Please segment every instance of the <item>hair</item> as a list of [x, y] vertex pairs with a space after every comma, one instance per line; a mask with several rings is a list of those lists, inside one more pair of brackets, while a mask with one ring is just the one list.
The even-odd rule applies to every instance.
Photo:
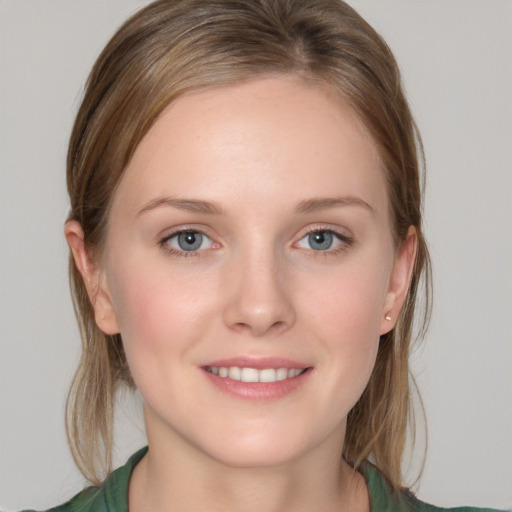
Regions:
[[[67, 183], [71, 206], [68, 220], [77, 220], [83, 229], [85, 245], [94, 256], [100, 254], [105, 238], [110, 206], [123, 172], [139, 143], [165, 108], [183, 94], [204, 88], [227, 86], [264, 76], [294, 76], [305, 81], [329, 86], [358, 116], [370, 134], [379, 151], [387, 183], [392, 233], [397, 247], [404, 241], [410, 225], [416, 228], [417, 250], [411, 283], [406, 300], [393, 330], [381, 337], [376, 363], [367, 387], [348, 417], [343, 457], [355, 467], [369, 459], [380, 469], [396, 491], [403, 487], [401, 464], [411, 412], [411, 380], [408, 365], [415, 307], [418, 301], [421, 277], [425, 277], [423, 312], [420, 334], [426, 330], [430, 309], [430, 260], [422, 229], [422, 172], [424, 160], [421, 140], [403, 91], [399, 69], [388, 46], [369, 24], [342, 0], [159, 0], [142, 9], [124, 23], [103, 50], [92, 69], [70, 138], [67, 161]], [[82, 337], [82, 356], [69, 392], [67, 407], [67, 435], [76, 464], [89, 482], [98, 483], [110, 471], [113, 440], [113, 414], [116, 392], [120, 385], [134, 386], [124, 353], [121, 335], [106, 335], [96, 326], [93, 309], [80, 273], [70, 256], [70, 281], [74, 305]]]

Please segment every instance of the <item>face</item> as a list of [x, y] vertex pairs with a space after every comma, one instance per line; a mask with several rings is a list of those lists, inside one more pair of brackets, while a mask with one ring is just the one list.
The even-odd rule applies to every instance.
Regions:
[[179, 446], [234, 466], [265, 466], [289, 462], [324, 447], [339, 449], [343, 440], [347, 415], [362, 393], [374, 367], [380, 335], [393, 327], [386, 314], [396, 318], [406, 288], [410, 252], [395, 249], [390, 229], [385, 180], [378, 152], [356, 116], [327, 90], [290, 79], [272, 78], [186, 95], [167, 108], [137, 148], [116, 193], [111, 210], [95, 305], [98, 324], [105, 332], [121, 332], [130, 369], [144, 400], [149, 441]]

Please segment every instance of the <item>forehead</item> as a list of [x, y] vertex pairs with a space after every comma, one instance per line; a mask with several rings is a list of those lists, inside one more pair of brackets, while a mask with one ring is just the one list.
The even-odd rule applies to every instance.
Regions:
[[386, 207], [385, 183], [378, 151], [357, 115], [327, 87], [287, 78], [264, 78], [237, 85], [190, 93], [179, 98], [163, 112], [138, 146], [126, 170], [116, 195], [129, 202], [147, 201], [161, 195], [195, 196], [205, 194], [221, 201], [229, 201], [246, 194], [266, 202], [270, 201], [269, 188], [283, 191], [282, 202], [297, 195], [322, 196], [334, 188], [336, 193], [361, 195], [378, 209]]

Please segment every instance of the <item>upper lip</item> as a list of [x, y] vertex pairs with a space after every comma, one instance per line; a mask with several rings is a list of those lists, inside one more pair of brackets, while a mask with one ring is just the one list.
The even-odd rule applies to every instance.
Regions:
[[204, 367], [228, 367], [251, 368], [260, 370], [272, 368], [276, 369], [280, 368], [295, 369], [300, 369], [307, 368], [311, 365], [306, 364], [286, 358], [276, 357], [249, 357], [245, 356], [243, 357], [236, 357], [211, 361], [201, 366]]

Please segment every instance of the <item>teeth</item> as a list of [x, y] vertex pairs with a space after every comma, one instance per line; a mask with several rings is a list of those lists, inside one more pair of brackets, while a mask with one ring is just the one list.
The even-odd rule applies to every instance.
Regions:
[[221, 377], [239, 381], [252, 383], [261, 382], [267, 383], [280, 381], [296, 377], [303, 373], [306, 369], [269, 368], [260, 370], [252, 368], [229, 367], [213, 367], [209, 366], [204, 368], [209, 372]]
[[279, 368], [276, 372], [276, 377], [277, 381], [279, 381], [284, 380], [288, 378], [288, 370], [285, 368]]
[[[249, 368], [243, 368], [241, 371], [241, 376], [240, 380], [243, 382], [259, 382], [259, 371], [255, 369]], [[231, 374], [231, 370], [230, 368], [230, 372]]]
[[241, 379], [241, 369], [237, 367], [230, 367], [228, 371], [229, 372], [228, 375], [230, 379], [240, 381]]
[[273, 382], [277, 381], [277, 371], [274, 369], [264, 369], [259, 372], [259, 381], [262, 382]]

